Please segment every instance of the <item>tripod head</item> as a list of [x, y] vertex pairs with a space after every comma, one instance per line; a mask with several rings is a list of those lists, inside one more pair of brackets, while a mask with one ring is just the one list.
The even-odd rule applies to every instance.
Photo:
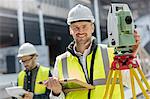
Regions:
[[119, 55], [126, 54], [131, 54], [133, 51], [133, 47], [132, 47], [135, 43], [134, 34], [133, 36], [134, 30], [134, 24], [132, 14], [127, 4], [125, 4], [113, 3], [109, 9], [107, 25], [108, 35], [109, 46], [115, 48], [115, 54]]

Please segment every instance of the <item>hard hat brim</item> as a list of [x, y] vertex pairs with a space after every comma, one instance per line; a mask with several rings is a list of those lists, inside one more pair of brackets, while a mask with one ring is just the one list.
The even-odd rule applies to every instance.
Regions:
[[18, 54], [17, 56], [18, 58], [26, 56], [34, 55], [34, 54], [38, 56], [38, 54], [37, 53], [34, 53], [30, 54]]
[[95, 21], [95, 19], [93, 18], [87, 18], [89, 19], [85, 18], [81, 18], [83, 19], [71, 19], [73, 20], [69, 19], [67, 20], [70, 20], [66, 22], [68, 23], [66, 24], [71, 25], [71, 23], [77, 22], [80, 21], [91, 21], [93, 24]]

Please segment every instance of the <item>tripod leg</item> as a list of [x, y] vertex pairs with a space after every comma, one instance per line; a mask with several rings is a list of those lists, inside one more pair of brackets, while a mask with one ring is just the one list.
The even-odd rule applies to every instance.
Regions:
[[121, 99], [124, 99], [124, 91], [122, 79], [122, 75], [120, 70], [118, 71], [119, 73], [119, 80], [121, 93]]
[[105, 94], [103, 98], [104, 99], [106, 99], [107, 95], [108, 95], [109, 87], [111, 83], [112, 73], [113, 75], [113, 70], [111, 70], [113, 69], [109, 70], [108, 78], [106, 83], [106, 87]]
[[133, 99], [136, 99], [136, 95], [134, 82], [134, 77], [132, 72], [131, 69], [129, 69], [130, 73], [131, 85], [132, 89]]
[[146, 93], [146, 89], [145, 91], [143, 84], [142, 86], [142, 83], [139, 78], [134, 69], [132, 67], [131, 70], [132, 74], [133, 72], [133, 77], [134, 75], [142, 91], [144, 96], [147, 98], [150, 96]]
[[139, 66], [137, 69], [141, 76], [145, 84], [149, 91], [150, 93], [150, 86], [147, 80], [144, 75], [144, 74], [140, 68]]
[[118, 71], [120, 70], [113, 70], [115, 71], [114, 78], [112, 82], [111, 89], [110, 90], [110, 94], [109, 99], [112, 99], [112, 97], [115, 85], [116, 84], [117, 76], [119, 72]]

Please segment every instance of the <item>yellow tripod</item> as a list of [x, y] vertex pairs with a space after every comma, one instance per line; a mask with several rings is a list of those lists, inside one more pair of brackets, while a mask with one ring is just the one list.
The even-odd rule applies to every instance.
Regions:
[[[128, 55], [124, 55], [120, 56], [115, 56], [109, 72], [108, 77], [106, 84], [106, 88], [105, 93], [103, 99], [107, 99], [107, 97], [109, 97], [108, 99], [111, 99], [113, 94], [114, 89], [117, 79], [118, 76], [119, 78], [118, 77], [119, 81], [119, 82], [121, 93], [121, 99], [124, 99], [124, 92], [122, 78], [121, 70], [124, 70], [129, 69], [130, 73], [131, 84], [133, 99], [136, 99], [136, 94], [134, 82], [134, 78], [136, 79], [138, 84], [142, 91], [142, 92], [146, 99], [150, 99], [150, 97], [147, 93], [145, 88], [144, 88], [143, 84], [137, 74], [135, 70], [135, 68], [136, 68], [145, 84], [149, 92], [150, 92], [150, 86], [144, 75], [144, 74], [140, 68], [138, 63], [136, 59], [137, 58], [132, 57], [134, 56]], [[112, 76], [113, 77], [113, 79], [111, 82]], [[114, 74], [114, 78], [113, 76], [113, 72]], [[111, 89], [110, 87], [111, 84]], [[109, 96], [108, 94], [109, 92]]]

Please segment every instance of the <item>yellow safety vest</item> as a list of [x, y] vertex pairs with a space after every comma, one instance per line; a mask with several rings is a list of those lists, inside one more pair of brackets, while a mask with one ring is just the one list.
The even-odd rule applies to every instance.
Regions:
[[[90, 99], [103, 99], [103, 98], [105, 91], [106, 83], [109, 70], [109, 65], [110, 67], [112, 60], [113, 62], [114, 53], [113, 55], [114, 50], [111, 48], [104, 47], [104, 45], [98, 45], [97, 50], [95, 56], [93, 72], [93, 85], [95, 85], [95, 89], [91, 90], [91, 92]], [[86, 79], [83, 71], [81, 65], [80, 65], [77, 57], [72, 55], [68, 50], [67, 52], [57, 57], [58, 63], [58, 71], [59, 79], [70, 78], [76, 78], [84, 82], [86, 82]], [[70, 92], [66, 94], [66, 99], [88, 99], [88, 90], [79, 90], [81, 91], [76, 91]], [[121, 99], [120, 90], [120, 88], [118, 84], [116, 84], [113, 94], [113, 95], [112, 99]], [[90, 64], [92, 57], [92, 53], [87, 56], [87, 63], [88, 75], [90, 78]]]
[[[49, 76], [49, 71], [50, 69], [46, 67], [40, 66], [36, 77], [35, 86], [34, 93], [37, 94], [44, 94], [46, 91], [46, 87], [41, 84], [37, 84], [37, 82], [47, 80]], [[18, 76], [18, 86], [22, 86], [23, 88], [24, 84], [24, 78], [26, 74], [25, 71], [21, 71]]]

